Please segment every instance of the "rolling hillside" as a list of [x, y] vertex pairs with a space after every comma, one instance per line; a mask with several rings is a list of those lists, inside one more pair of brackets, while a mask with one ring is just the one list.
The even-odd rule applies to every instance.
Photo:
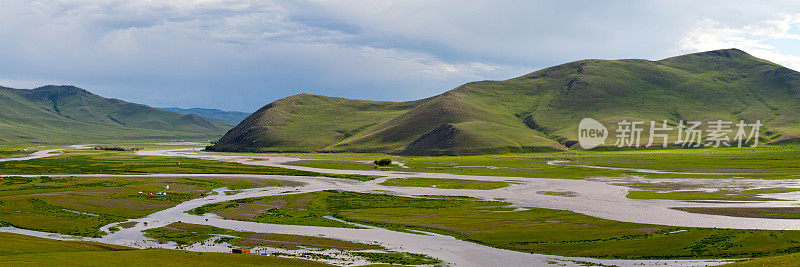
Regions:
[[192, 138], [214, 138], [229, 128], [227, 124], [207, 120], [194, 114], [183, 115], [146, 106], [113, 99], [104, 98], [74, 86], [46, 86], [30, 90], [0, 87], [0, 140], [7, 142], [53, 143], [78, 141], [125, 140]]
[[383, 102], [356, 100], [302, 94], [285, 98], [269, 104], [250, 116], [230, 131], [210, 149], [225, 151], [258, 151], [379, 152], [418, 155], [453, 155], [566, 149], [577, 141], [577, 125], [582, 118], [589, 117], [600, 121], [613, 132], [617, 122], [623, 119], [649, 122], [667, 120], [674, 126], [680, 120], [710, 121], [715, 120], [761, 120], [765, 125], [761, 130], [763, 142], [800, 136], [800, 73], [750, 55], [738, 49], [726, 49], [679, 56], [657, 61], [636, 59], [614, 60], [581, 60], [544, 69], [509, 80], [472, 82], [431, 98], [408, 102]]
[[163, 110], [175, 112], [181, 114], [195, 114], [212, 121], [217, 121], [233, 125], [235, 125], [239, 123], [247, 117], [250, 113], [231, 111], [225, 111], [217, 109], [191, 108], [159, 108]]

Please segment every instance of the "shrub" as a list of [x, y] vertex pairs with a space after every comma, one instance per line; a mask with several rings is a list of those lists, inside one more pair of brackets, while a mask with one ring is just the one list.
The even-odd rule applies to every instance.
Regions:
[[376, 159], [373, 163], [378, 166], [388, 166], [392, 164], [392, 160], [387, 158], [383, 159], [377, 160]]
[[108, 146], [96, 146], [92, 149], [99, 150], [118, 151], [138, 151], [142, 149], [143, 148], [135, 147], [128, 147], [112, 146], [114, 147]]

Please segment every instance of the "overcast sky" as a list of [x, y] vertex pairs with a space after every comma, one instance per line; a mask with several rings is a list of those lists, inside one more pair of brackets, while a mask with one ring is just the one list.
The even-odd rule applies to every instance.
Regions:
[[200, 107], [251, 112], [274, 100], [301, 92], [352, 98], [379, 100], [411, 100], [438, 94], [470, 81], [507, 79], [553, 65], [586, 58], [614, 59], [625, 58], [658, 59], [693, 52], [733, 47], [800, 71], [800, 2], [762, 1], [739, 2], [733, 1], [440, 1], [433, 0], [363, 1], [237, 1], [215, 0], [56, 1], [0, 0], [0, 85], [19, 88], [31, 88], [48, 84], [75, 85], [101, 95], [159, 107]]

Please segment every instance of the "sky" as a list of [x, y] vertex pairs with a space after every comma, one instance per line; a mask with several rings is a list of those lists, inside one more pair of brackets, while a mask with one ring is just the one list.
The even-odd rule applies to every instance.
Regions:
[[300, 93], [308, 93], [360, 99], [399, 101], [412, 100], [436, 95], [471, 81], [508, 79], [561, 63], [590, 58], [608, 59], [637, 58], [656, 60], [688, 53], [727, 48], [735, 48], [800, 71], [800, 1], [666, 1], [535, 1], [473, 0], [469, 1], [411, 0], [386, 1], [370, 0], [305, 1], [161, 0], [108, 1], [104, 0], [0, 0], [0, 85], [17, 88], [32, 88], [49, 84], [78, 86], [100, 95], [158, 107], [196, 107], [251, 112], [277, 99]]

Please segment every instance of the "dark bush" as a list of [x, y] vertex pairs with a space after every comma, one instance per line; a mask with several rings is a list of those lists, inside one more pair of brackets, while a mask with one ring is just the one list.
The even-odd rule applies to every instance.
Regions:
[[392, 164], [392, 160], [387, 158], [383, 159], [377, 160], [376, 159], [373, 163], [378, 166], [388, 166]]
[[108, 146], [97, 146], [92, 149], [99, 150], [118, 151], [138, 151], [142, 149], [143, 148], [137, 147], [132, 147]]

